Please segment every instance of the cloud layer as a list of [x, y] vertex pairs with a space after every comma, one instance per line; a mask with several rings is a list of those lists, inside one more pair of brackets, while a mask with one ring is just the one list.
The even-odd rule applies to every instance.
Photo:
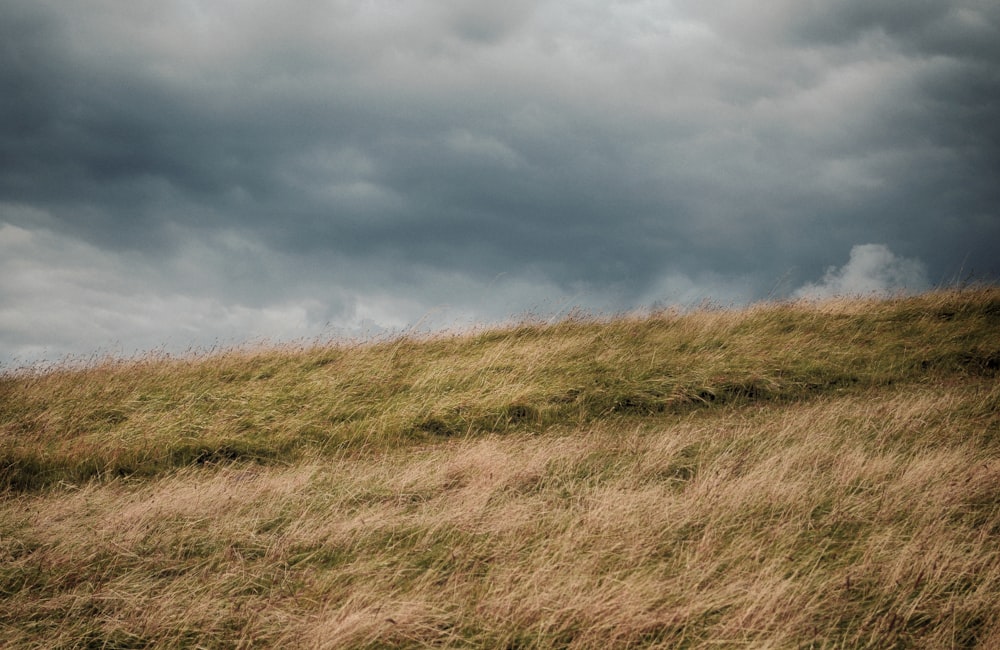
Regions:
[[997, 278], [1000, 211], [1000, 7], [977, 0], [937, 3], [843, 0], [809, 6], [788, 2], [539, 2], [475, 3], [452, 1], [141, 2], [6, 0], [0, 4], [0, 249], [0, 318], [0, 362], [120, 347], [124, 350], [268, 337], [312, 336], [365, 323], [386, 327], [492, 321], [527, 311], [557, 311], [567, 303], [605, 311], [687, 299], [750, 300], [814, 282], [859, 242], [881, 242], [905, 258], [923, 260], [930, 285], [967, 273]]

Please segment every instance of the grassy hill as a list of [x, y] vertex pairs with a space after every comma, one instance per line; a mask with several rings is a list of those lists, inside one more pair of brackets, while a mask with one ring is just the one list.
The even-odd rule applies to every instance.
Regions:
[[0, 377], [0, 638], [12, 647], [64, 648], [201, 647], [646, 647], [905, 648], [1000, 647], [1000, 287], [976, 287], [887, 300], [851, 299], [610, 319], [579, 318], [448, 336], [410, 337], [361, 344], [239, 349], [189, 358], [152, 357], [8, 372]]

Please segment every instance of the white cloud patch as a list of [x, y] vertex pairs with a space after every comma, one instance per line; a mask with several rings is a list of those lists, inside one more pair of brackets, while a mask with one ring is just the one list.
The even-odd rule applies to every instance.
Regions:
[[898, 257], [884, 244], [863, 244], [852, 247], [849, 261], [843, 267], [829, 267], [819, 284], [808, 283], [795, 291], [794, 296], [800, 298], [820, 298], [836, 296], [867, 295], [884, 295], [923, 291], [930, 287], [924, 263], [917, 259]]
[[286, 340], [318, 335], [322, 332], [322, 306], [316, 301], [299, 299], [253, 307], [213, 296], [185, 295], [154, 286], [151, 280], [157, 272], [126, 256], [111, 256], [89, 245], [43, 230], [31, 230], [0, 222], [0, 367], [26, 365], [82, 354], [130, 356], [152, 349], [175, 353], [216, 344], [231, 345], [249, 340]]
[[[309, 277], [302, 268], [241, 238], [238, 233], [222, 232], [206, 242], [189, 242], [162, 261], [138, 253], [110, 252], [44, 228], [25, 228], [0, 221], [0, 370], [77, 359], [140, 356], [150, 351], [178, 354], [258, 342], [273, 343], [301, 340], [362, 339], [399, 333], [450, 330], [501, 323], [527, 309], [536, 316], [556, 316], [576, 306], [598, 306], [607, 302], [609, 297], [566, 292], [541, 278], [502, 275], [487, 284], [464, 276], [453, 277], [428, 269], [417, 283], [440, 287], [437, 294], [412, 296], [369, 268], [374, 278], [365, 287], [329, 276]], [[244, 275], [263, 285], [276, 275], [280, 284], [287, 286], [286, 275], [298, 276], [301, 288], [257, 301], [233, 279]]]

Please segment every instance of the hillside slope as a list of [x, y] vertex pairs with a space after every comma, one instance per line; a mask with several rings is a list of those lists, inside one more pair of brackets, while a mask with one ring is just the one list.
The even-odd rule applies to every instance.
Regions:
[[151, 358], [11, 372], [0, 379], [0, 635], [17, 647], [244, 647], [275, 644], [308, 647], [704, 647], [998, 647], [1000, 631], [1000, 288], [982, 287], [887, 300], [855, 299], [603, 320], [582, 318], [443, 337], [403, 338], [375, 343], [235, 350], [196, 358]]

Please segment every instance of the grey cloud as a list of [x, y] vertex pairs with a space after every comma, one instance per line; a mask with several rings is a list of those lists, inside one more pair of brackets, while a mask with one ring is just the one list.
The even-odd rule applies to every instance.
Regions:
[[[326, 320], [348, 328], [366, 317], [397, 325], [447, 302], [446, 313], [488, 319], [573, 298], [594, 309], [616, 309], [711, 294], [738, 302], [814, 280], [859, 242], [883, 241], [902, 256], [924, 260], [931, 283], [952, 277], [964, 264], [989, 278], [1000, 271], [993, 251], [1000, 240], [1000, 144], [997, 10], [987, 3], [818, 3], [629, 3], [305, 2], [266, 4], [7, 1], [0, 9], [5, 64], [0, 67], [0, 223], [90, 251], [95, 266], [138, 277], [124, 292], [154, 303], [165, 296], [254, 310], [309, 303], [307, 330]], [[56, 245], [38, 249], [39, 268], [67, 265]], [[1, 281], [17, 305], [28, 300]], [[72, 286], [56, 283], [49, 292], [72, 292]]]
[[819, 4], [811, 11], [801, 12], [791, 30], [805, 43], [822, 42], [840, 44], [856, 40], [874, 32], [880, 33], [903, 45], [906, 52], [918, 52], [925, 55], [940, 55], [996, 62], [1000, 51], [997, 41], [1000, 30], [1000, 11], [993, 2], [965, 2], [943, 3], [929, 0], [918, 2], [900, 2], [896, 0], [879, 0], [871, 3], [858, 0], [841, 0]]

